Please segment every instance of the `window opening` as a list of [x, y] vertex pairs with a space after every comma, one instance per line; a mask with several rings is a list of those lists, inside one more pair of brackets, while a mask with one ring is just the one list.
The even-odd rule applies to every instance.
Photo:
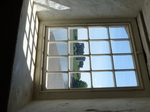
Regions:
[[88, 26], [84, 27], [47, 27], [47, 34], [45, 47], [45, 51], [44, 71], [43, 80], [45, 89], [66, 89], [83, 88], [81, 89], [88, 88], [108, 88], [131, 87], [135, 87], [139, 86], [137, 74], [137, 70], [134, 57], [135, 52], [132, 47], [134, 44], [132, 40], [130, 35], [128, 26]]

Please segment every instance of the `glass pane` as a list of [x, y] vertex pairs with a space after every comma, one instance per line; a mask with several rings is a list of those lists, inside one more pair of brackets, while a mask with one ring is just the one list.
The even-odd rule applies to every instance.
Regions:
[[48, 43], [48, 55], [68, 55], [68, 47], [67, 43]]
[[46, 88], [49, 89], [63, 89], [68, 88], [68, 74], [66, 73], [50, 73], [46, 74]]
[[86, 28], [71, 28], [70, 31], [70, 40], [87, 40], [88, 39], [87, 30]]
[[113, 56], [114, 61], [114, 65], [115, 69], [134, 69], [133, 58], [132, 60], [132, 55], [115, 55], [117, 56]]
[[109, 28], [110, 32], [110, 38], [113, 39], [121, 39], [128, 38], [128, 32], [126, 28], [127, 27], [111, 27]]
[[70, 70], [73, 71], [87, 70], [90, 70], [90, 66], [89, 57], [85, 56], [87, 57], [82, 56], [84, 57], [70, 57]]
[[91, 86], [90, 73], [71, 73], [70, 76], [71, 80], [70, 78], [70, 87], [73, 88], [90, 88]]
[[90, 42], [91, 54], [106, 54], [110, 53], [110, 51], [109, 42], [107, 41], [98, 41], [94, 42]]
[[110, 56], [93, 56], [91, 57], [92, 61], [91, 64], [92, 62], [92, 70], [108, 70], [112, 69], [112, 62]]
[[129, 41], [111, 41], [112, 48], [112, 52], [115, 53], [131, 53], [131, 50]]
[[135, 71], [117, 71], [119, 72], [115, 72], [116, 77], [117, 87], [124, 87], [137, 86], [137, 83]]
[[68, 59], [65, 57], [61, 57], [57, 58], [48, 58], [47, 63], [47, 70], [50, 71], [68, 71]]
[[113, 76], [112, 72], [92, 72], [93, 88], [94, 87], [95, 88], [108, 87], [114, 87], [114, 83]]
[[107, 28], [103, 27], [97, 27], [93, 28], [89, 28], [90, 38], [91, 39], [108, 39], [108, 33]]
[[73, 55], [80, 55], [89, 54], [89, 51], [88, 42], [71, 42], [70, 45], [70, 54]]
[[57, 41], [62, 40], [68, 40], [67, 33], [67, 29], [51, 29], [50, 31], [50, 35], [48, 39], [51, 41], [56, 41], [59, 40]]

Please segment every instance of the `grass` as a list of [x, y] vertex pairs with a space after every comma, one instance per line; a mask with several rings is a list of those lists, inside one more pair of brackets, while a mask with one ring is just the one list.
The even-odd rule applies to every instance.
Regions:
[[[74, 58], [73, 61], [73, 69], [74, 71], [78, 71], [79, 70], [78, 65], [78, 61], [77, 63], [76, 58]], [[73, 32], [73, 40], [77, 40], [79, 38], [77, 37], [78, 35], [77, 29], [74, 29]], [[76, 46], [74, 42], [73, 44], [73, 48], [76, 48]], [[76, 49], [74, 49], [74, 52], [76, 52]]]
[[73, 71], [78, 71], [79, 70], [78, 65], [78, 61], [77, 63], [76, 58], [74, 58], [73, 61]]
[[74, 29], [73, 32], [73, 40], [78, 40], [78, 34], [77, 29]]
[[[73, 61], [73, 71], [79, 71], [78, 65], [78, 61], [77, 63], [76, 58], [74, 58]], [[78, 36], [77, 38], [78, 34], [77, 29], [74, 29], [73, 32], [73, 40], [78, 40]], [[78, 80], [80, 78], [80, 74], [78, 73], [74, 73], [73, 76], [75, 80]], [[75, 54], [76, 50], [75, 47], [76, 49], [76, 44], [74, 42], [73, 45], [74, 52]]]
[[[76, 58], [74, 58], [73, 63], [73, 71], [79, 71], [78, 65], [78, 61], [77, 63]], [[81, 77], [81, 73], [73, 73], [73, 77], [75, 80], [79, 80]]]

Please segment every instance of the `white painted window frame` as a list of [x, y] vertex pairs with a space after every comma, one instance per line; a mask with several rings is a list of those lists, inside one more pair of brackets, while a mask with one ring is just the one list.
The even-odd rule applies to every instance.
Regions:
[[[99, 98], [112, 97], [110, 98], [117, 97], [133, 97], [150, 96], [150, 85], [148, 77], [148, 73], [147, 71], [145, 62], [142, 49], [141, 47], [141, 43], [137, 26], [136, 21], [134, 18], [126, 18], [124, 19], [99, 19], [79, 20], [67, 20], [47, 21], [41, 21], [40, 24], [38, 40], [37, 56], [36, 67], [34, 85], [34, 98], [37, 99], [46, 99], [44, 100], [53, 99], [71, 99], [90, 98]], [[138, 63], [136, 67], [138, 71], [138, 75], [139, 85], [138, 87], [132, 87], [112, 88], [104, 88], [84, 89], [72, 89], [68, 90], [64, 89], [46, 90], [43, 85], [43, 65], [44, 49], [45, 39], [47, 35], [46, 30], [49, 27], [74, 26], [80, 26], [84, 25], [94, 25], [92, 26], [99, 25], [105, 25], [103, 26], [112, 25], [128, 25], [130, 31], [132, 44], [133, 42], [136, 45], [132, 46], [135, 52], [134, 56], [136, 63]]]

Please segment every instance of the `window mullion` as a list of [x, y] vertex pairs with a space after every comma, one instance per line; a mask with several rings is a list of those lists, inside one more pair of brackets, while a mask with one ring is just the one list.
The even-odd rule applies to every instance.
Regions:
[[[72, 78], [72, 73], [84, 72], [88, 72], [88, 77], [90, 72], [90, 80], [88, 79], [89, 81], [87, 82], [92, 84], [88, 85], [92, 88], [96, 87], [94, 83], [98, 83], [93, 80], [93, 77], [95, 80], [96, 76], [91, 73], [97, 72], [101, 72], [105, 71], [109, 73], [111, 72], [111, 75], [105, 75], [105, 77], [108, 77], [107, 81], [111, 80], [112, 81], [111, 86], [112, 84], [114, 88], [116, 88], [119, 80], [117, 80], [118, 76], [116, 71], [136, 71], [136, 70], [131, 68], [127, 69], [120, 69], [116, 67], [115, 68], [116, 60], [114, 57], [114, 56], [121, 55], [121, 56], [128, 55], [134, 56], [134, 52], [129, 53], [123, 52], [115, 52], [113, 48], [114, 48], [112, 41], [126, 41], [124, 40], [131, 42], [130, 38], [127, 39], [125, 38], [122, 39], [122, 37], [120, 38], [113, 37], [113, 34], [110, 36], [111, 32], [110, 26], [105, 26], [105, 31], [102, 29], [95, 30], [94, 35], [102, 35], [102, 37], [96, 37], [96, 39], [92, 39], [92, 34], [90, 38], [90, 34], [92, 31], [89, 27], [90, 26], [86, 26], [87, 31], [86, 32], [86, 39], [84, 39], [85, 31], [84, 33], [79, 31], [78, 30], [81, 28], [77, 28], [77, 29], [78, 33], [79, 34], [77, 34], [71, 30], [74, 27], [67, 27], [67, 33], [65, 30], [65, 40], [58, 39], [64, 35], [62, 35], [59, 37], [56, 36], [56, 40], [58, 41], [50, 41], [48, 38], [50, 31], [50, 29], [46, 28], [45, 43], [44, 53], [45, 55], [43, 60], [44, 62], [44, 66], [43, 73], [45, 74], [43, 77], [43, 82], [44, 86], [42, 86], [45, 90], [46, 84], [46, 74], [57, 73], [66, 73], [67, 75], [68, 81], [68, 85], [66, 81], [65, 84], [68, 89], [71, 89], [72, 81], [71, 76]], [[59, 69], [56, 71], [49, 71], [52, 70], [54, 69], [51, 67], [52, 69], [47, 70], [48, 63], [47, 60], [49, 59], [55, 61], [54, 58], [58, 58], [58, 59], [66, 57], [65, 58], [65, 66], [61, 64], [62, 69], [64, 66], [65, 70], [66, 71], [59, 71]], [[61, 46], [57, 47], [61, 54], [60, 55], [56, 53], [53, 54], [55, 55], [48, 54], [48, 49], [50, 48], [49, 43], [52, 44], [57, 44], [62, 45], [60, 44], [64, 42], [65, 42], [65, 50], [66, 54], [62, 53], [61, 52], [65, 52], [63, 50], [64, 47]], [[82, 68], [81, 71], [75, 68], [78, 67], [79, 69], [79, 63], [80, 61], [84, 62], [78, 58], [77, 63], [72, 62], [74, 61], [72, 60], [77, 57], [88, 57], [87, 59], [89, 58], [86, 63], [87, 64], [89, 63], [89, 65], [86, 64], [84, 69], [82, 64], [84, 63], [80, 63], [80, 67]], [[92, 63], [93, 60], [92, 60], [94, 56], [97, 57], [104, 57], [109, 60], [107, 61], [105, 61], [105, 59], [99, 62], [101, 63], [99, 68], [95, 68], [93, 71], [92, 68], [92, 67], [96, 66], [97, 61], [94, 62], [96, 63]], [[97, 50], [95, 54], [91, 54], [92, 52], [92, 50], [94, 46], [91, 42], [95, 42], [97, 41], [101, 41], [100, 45], [104, 45], [101, 48], [104, 46], [104, 49], [99, 49], [103, 51], [100, 51], [99, 53], [98, 45], [94, 45], [97, 46], [93, 51], [96, 50]], [[79, 43], [85, 43], [86, 49], [80, 48], [76, 45], [77, 46], [74, 46], [74, 43]], [[85, 81], [87, 80], [86, 76], [83, 75], [83, 77]], [[73, 37], [75, 36], [79, 36], [79, 40]], [[104, 67], [106, 66], [105, 63], [107, 64], [107, 62], [109, 63], [108, 67]], [[105, 39], [106, 34], [108, 35], [108, 38]], [[99, 78], [102, 76], [101, 75], [97, 77]], [[117, 30], [116, 32], [112, 32], [112, 33], [117, 33]], [[81, 35], [81, 41], [79, 35]], [[108, 47], [110, 51], [108, 53]], [[52, 65], [54, 63], [50, 64], [54, 67], [56, 67]], [[76, 66], [73, 68], [72, 70], [72, 66]], [[102, 58], [100, 58], [99, 58], [96, 60], [101, 59]], [[66, 36], [67, 34], [67, 38], [66, 40]], [[107, 45], [106, 43], [105, 41], [107, 41]], [[76, 75], [74, 78], [77, 77]], [[133, 44], [131, 43], [130, 43], [131, 45]], [[63, 62], [63, 60], [60, 61]], [[57, 62], [56, 66], [58, 64]], [[91, 65], [94, 64], [94, 66]], [[88, 68], [85, 68], [87, 67], [88, 65]], [[62, 74], [63, 76], [65, 75], [63, 74]], [[99, 86], [100, 88], [102, 87], [100, 86]], [[104, 32], [105, 34], [102, 33]], [[88, 49], [88, 54], [87, 52]], [[91, 47], [92, 45], [92, 49]], [[90, 70], [89, 68], [90, 66]]]
[[44, 45], [45, 43], [44, 48], [44, 57], [43, 61], [44, 59], [43, 64], [44, 62], [43, 67], [44, 65], [43, 70], [43, 81], [42, 79], [43, 83], [42, 88], [45, 89], [46, 89], [46, 79], [47, 71], [46, 73], [47, 69], [47, 59], [48, 57], [47, 56], [48, 52], [47, 54], [48, 42], [48, 36], [50, 36], [49, 33], [50, 33], [48, 28], [46, 28], [46, 34], [44, 38], [45, 40]]
[[70, 65], [71, 67], [70, 62], [70, 53], [71, 55], [70, 48], [70, 29], [68, 27], [67, 31], [68, 39], [67, 44], [68, 42], [68, 89], [70, 89]]
[[89, 52], [89, 57], [90, 69], [90, 76], [91, 84], [91, 88], [93, 88], [93, 84], [92, 75], [92, 67], [91, 56], [90, 43], [90, 38], [89, 34], [90, 36], [89, 31], [89, 27], [87, 28], [88, 34], [88, 44], [89, 48], [88, 46]]
[[109, 28], [108, 26], [107, 28], [109, 41], [110, 51], [112, 63], [112, 69], [114, 82], [114, 86], [117, 87], [116, 79], [114, 67], [114, 63], [112, 50], [111, 41]]

